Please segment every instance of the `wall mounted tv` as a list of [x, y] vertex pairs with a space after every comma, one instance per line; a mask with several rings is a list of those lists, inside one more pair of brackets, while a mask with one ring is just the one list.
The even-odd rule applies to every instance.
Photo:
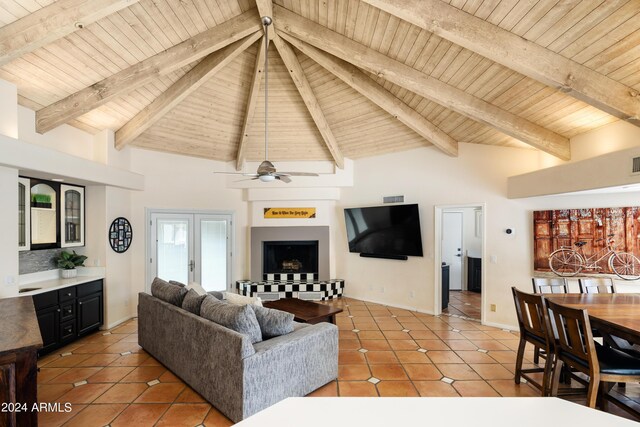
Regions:
[[407, 205], [396, 205], [355, 208], [349, 208], [344, 210], [349, 251], [353, 253], [360, 253], [360, 256], [367, 257], [398, 259], [407, 259], [407, 256], [423, 256], [418, 204], [409, 204]]

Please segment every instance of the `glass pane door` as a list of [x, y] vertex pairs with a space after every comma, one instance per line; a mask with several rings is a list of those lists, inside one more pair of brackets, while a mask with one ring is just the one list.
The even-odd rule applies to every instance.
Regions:
[[224, 216], [206, 215], [196, 215], [196, 251], [199, 268], [196, 268], [196, 281], [200, 283], [206, 291], [219, 290], [226, 290], [229, 282], [228, 266], [229, 258], [229, 232], [230, 218]]
[[156, 270], [156, 275], [161, 278], [168, 281], [173, 280], [186, 284], [193, 280], [193, 265], [191, 261], [192, 246], [190, 233], [192, 232], [192, 217], [164, 214], [157, 217], [153, 221], [156, 238], [156, 254], [155, 258]]

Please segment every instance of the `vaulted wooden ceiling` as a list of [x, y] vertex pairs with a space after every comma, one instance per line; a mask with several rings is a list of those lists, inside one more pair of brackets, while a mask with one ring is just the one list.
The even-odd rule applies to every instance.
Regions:
[[622, 118], [640, 127], [640, 0], [447, 0], [201, 0], [0, 0], [0, 77], [18, 85], [19, 103], [36, 111], [37, 130], [42, 133], [65, 123], [92, 132], [113, 128], [118, 149], [126, 145], [234, 162], [240, 169], [245, 160], [260, 161], [264, 155], [263, 33], [260, 16], [273, 16], [269, 54], [269, 135], [271, 160], [332, 160], [340, 167], [344, 157], [357, 158], [433, 144], [448, 155], [457, 155], [457, 142], [535, 148], [567, 160], [570, 156], [568, 138]]

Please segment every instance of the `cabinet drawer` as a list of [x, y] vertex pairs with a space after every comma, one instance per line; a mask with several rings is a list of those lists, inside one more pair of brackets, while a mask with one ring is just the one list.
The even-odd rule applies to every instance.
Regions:
[[74, 287], [69, 287], [62, 289], [58, 290], [58, 295], [60, 303], [61, 302], [70, 300], [75, 299], [76, 295], [76, 288]]
[[49, 292], [33, 295], [33, 300], [36, 311], [45, 308], [53, 306], [58, 304], [58, 295], [57, 291]]
[[60, 311], [61, 321], [64, 322], [70, 320], [74, 320], [76, 316], [75, 315], [76, 312], [75, 307], [75, 301], [68, 301], [70, 302], [61, 303], [60, 305], [61, 313]]
[[76, 324], [75, 320], [71, 320], [60, 324], [60, 341], [63, 342], [74, 339], [76, 336]]
[[103, 285], [103, 280], [97, 280], [95, 281], [83, 284], [77, 286], [77, 297], [81, 297], [93, 294], [102, 291]]

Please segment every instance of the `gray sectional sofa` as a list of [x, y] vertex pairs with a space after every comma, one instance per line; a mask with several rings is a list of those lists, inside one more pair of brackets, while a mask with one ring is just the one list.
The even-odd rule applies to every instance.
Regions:
[[338, 377], [338, 331], [335, 325], [324, 323], [313, 325], [295, 323], [293, 332], [253, 344], [246, 336], [145, 293], [140, 293], [138, 305], [139, 344], [149, 353], [195, 390], [230, 419], [237, 422], [286, 398], [304, 396]]

